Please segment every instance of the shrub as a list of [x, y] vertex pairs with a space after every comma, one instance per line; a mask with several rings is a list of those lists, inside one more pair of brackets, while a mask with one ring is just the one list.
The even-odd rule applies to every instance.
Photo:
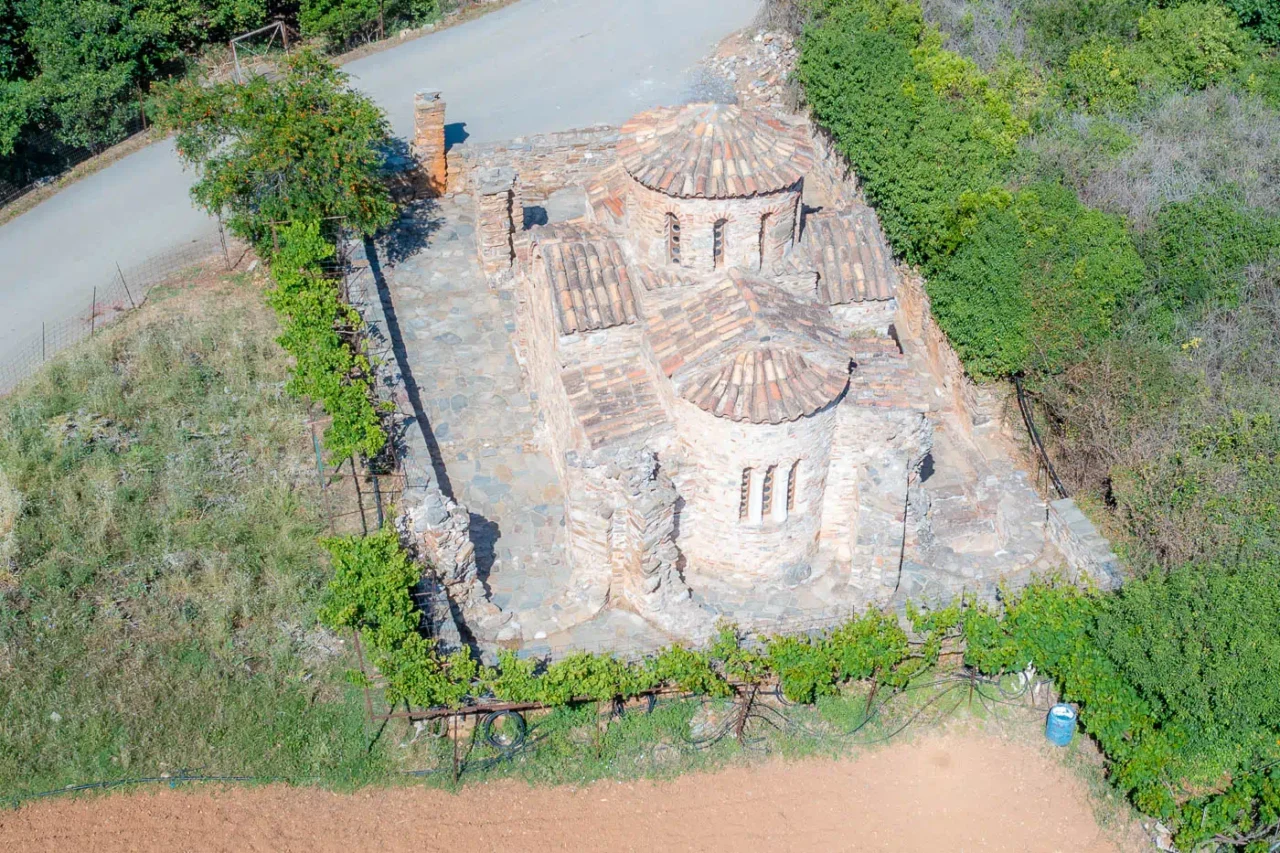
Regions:
[[318, 222], [294, 222], [279, 232], [280, 248], [271, 259], [271, 271], [276, 285], [268, 294], [268, 302], [281, 318], [282, 332], [278, 343], [296, 359], [288, 390], [322, 404], [332, 420], [324, 435], [327, 449], [340, 460], [354, 454], [376, 456], [388, 440], [377, 409], [372, 402], [371, 366], [366, 356], [353, 345], [361, 321], [357, 312], [341, 301], [336, 282], [323, 271], [322, 262], [333, 255], [335, 249], [323, 236]]
[[1147, 4], [1141, 0], [1037, 0], [1028, 4], [1025, 13], [1028, 19], [1029, 40], [1041, 60], [1051, 67], [1060, 67], [1066, 63], [1068, 57], [1089, 42], [1098, 39], [1125, 45], [1137, 37], [1139, 20]]
[[1226, 78], [1242, 64], [1242, 55], [1246, 48], [1245, 39], [1232, 15], [1219, 4], [1210, 2], [1194, 2], [1163, 9], [1155, 7], [1142, 16], [1139, 25], [1141, 48], [1178, 85], [1200, 89]]
[[1155, 226], [1147, 237], [1144, 256], [1150, 270], [1155, 292], [1148, 298], [1150, 321], [1161, 333], [1168, 334], [1176, 318], [1195, 316], [1208, 305], [1236, 306], [1246, 266], [1267, 260], [1273, 253], [1280, 252], [1280, 216], [1270, 216], [1261, 210], [1244, 208], [1228, 194], [1216, 193], [1166, 206], [1156, 217]]
[[[930, 74], [916, 68], [911, 49], [917, 45], [888, 28], [875, 29], [870, 15], [844, 6], [806, 33], [797, 70], [815, 117], [835, 134], [840, 148], [856, 169], [895, 249], [912, 262], [926, 263], [951, 251], [962, 238], [961, 198], [982, 196], [998, 185], [1010, 157], [1017, 124], [1008, 122], [1009, 111], [988, 111], [985, 82], [978, 103], [960, 91], [978, 85], [970, 78], [948, 76], [954, 64], [924, 62]], [[902, 15], [899, 28], [908, 33], [922, 31], [903, 22], [910, 19]]]
[[1137, 104], [1140, 87], [1150, 76], [1150, 68], [1144, 64], [1142, 54], [1131, 48], [1100, 37], [1088, 41], [1068, 57], [1065, 69], [1061, 76], [1061, 85], [1064, 99], [1070, 103], [1095, 113], [1127, 110]]
[[347, 75], [311, 51], [293, 53], [279, 79], [257, 76], [244, 85], [230, 82], [206, 86], [192, 80], [163, 89], [157, 124], [175, 132], [178, 153], [200, 173], [191, 193], [197, 204], [214, 214], [225, 214], [231, 230], [266, 249], [273, 224], [295, 221], [325, 222], [339, 218], [356, 231], [369, 236], [392, 221], [395, 209], [381, 174], [383, 161], [382, 146], [389, 135], [384, 115], [368, 97], [350, 88]]
[[1028, 331], [1034, 309], [1022, 285], [1022, 256], [1027, 237], [1016, 214], [1008, 208], [985, 210], [973, 232], [947, 263], [938, 265], [927, 286], [934, 314], [970, 373], [979, 378], [1007, 376], [1023, 369], [1030, 351]]
[[1168, 564], [1193, 559], [1219, 561], [1266, 558], [1280, 547], [1280, 429], [1268, 412], [1236, 412], [1218, 421], [1180, 431], [1177, 442], [1164, 453], [1132, 467], [1118, 466], [1112, 473], [1116, 511], [1136, 540]]
[[1240, 24], [1254, 32], [1259, 38], [1274, 45], [1280, 44], [1280, 3], [1275, 0], [1225, 0], [1227, 6], [1235, 12]]
[[1118, 309], [1139, 292], [1143, 279], [1143, 265], [1120, 220], [1083, 207], [1072, 191], [1056, 183], [1038, 183], [1015, 194], [1010, 208], [987, 210], [953, 257], [937, 265], [928, 285], [936, 317], [973, 375], [984, 378], [1007, 375], [1029, 369], [1056, 371], [1075, 361], [1081, 350], [1104, 339], [1111, 332]]

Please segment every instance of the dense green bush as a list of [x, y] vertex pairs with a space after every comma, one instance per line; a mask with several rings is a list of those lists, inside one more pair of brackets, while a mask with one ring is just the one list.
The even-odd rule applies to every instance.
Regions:
[[[934, 79], [914, 65], [912, 49], [918, 46], [887, 27], [875, 30], [871, 16], [857, 9], [841, 8], [806, 35], [797, 70], [815, 117], [835, 134], [840, 148], [854, 166], [895, 250], [911, 261], [923, 264], [950, 252], [963, 239], [965, 209], [998, 187], [1012, 152], [1008, 128], [987, 111], [985, 92], [978, 107], [965, 97], [952, 100], [935, 89]], [[946, 92], [948, 83], [939, 76], [939, 86]], [[930, 69], [940, 74], [940, 63]]]
[[421, 25], [437, 19], [441, 12], [441, 0], [344, 0], [301, 0], [298, 9], [298, 23], [305, 36], [323, 36], [333, 49], [340, 49], [363, 37], [369, 38], [382, 36], [395, 25]]
[[935, 315], [972, 374], [979, 377], [1001, 376], [1029, 369], [1053, 372], [1074, 361], [1081, 350], [1101, 341], [1111, 332], [1117, 310], [1140, 291], [1145, 274], [1142, 262], [1120, 220], [1082, 206], [1073, 192], [1059, 184], [1039, 183], [1015, 193], [1008, 208], [986, 210], [953, 257], [937, 264], [928, 285]]
[[1151, 57], [1154, 63], [1175, 85], [1202, 88], [1226, 78], [1242, 64], [1246, 41], [1233, 16], [1217, 2], [1191, 2], [1164, 9], [1153, 9], [1143, 15], [1139, 23], [1140, 49]]
[[384, 114], [367, 96], [352, 89], [346, 74], [312, 51], [293, 53], [280, 78], [256, 77], [244, 85], [230, 82], [207, 87], [190, 81], [165, 89], [158, 124], [176, 133], [176, 146], [181, 157], [200, 171], [191, 193], [197, 204], [214, 214], [223, 214], [234, 232], [266, 249], [274, 223], [341, 219], [346, 226], [369, 236], [392, 221], [395, 209], [381, 173], [389, 131]]
[[1167, 331], [1179, 316], [1197, 316], [1205, 307], [1216, 305], [1233, 306], [1238, 303], [1245, 267], [1265, 261], [1275, 253], [1280, 253], [1280, 217], [1242, 206], [1226, 191], [1166, 205], [1157, 216], [1155, 225], [1144, 241], [1143, 254], [1151, 274], [1151, 291], [1145, 300], [1152, 327]]
[[1092, 112], [1101, 113], [1126, 110], [1137, 104], [1142, 85], [1150, 80], [1151, 68], [1141, 52], [1108, 39], [1099, 37], [1089, 41], [1070, 54], [1061, 77], [1062, 94], [1069, 103]]
[[371, 366], [366, 356], [354, 346], [354, 333], [360, 326], [359, 313], [341, 301], [336, 280], [325, 273], [322, 263], [333, 255], [334, 247], [323, 235], [318, 221], [290, 223], [279, 232], [280, 249], [271, 258], [271, 271], [276, 286], [268, 293], [268, 302], [279, 315], [283, 331], [278, 342], [296, 360], [288, 387], [292, 392], [321, 403], [332, 420], [324, 435], [326, 448], [340, 460], [358, 453], [372, 458], [382, 450], [388, 438], [372, 400]]

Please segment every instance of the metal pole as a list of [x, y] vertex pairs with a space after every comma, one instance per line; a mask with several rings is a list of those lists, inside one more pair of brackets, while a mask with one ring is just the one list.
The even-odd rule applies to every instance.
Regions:
[[42, 320], [42, 362], [47, 360], [46, 337], [46, 323]]
[[232, 266], [227, 245], [224, 226], [219, 213], [217, 218], [220, 242], [224, 256], [224, 261], [227, 269], [230, 270]]
[[93, 300], [91, 308], [91, 337], [93, 336], [96, 328], [96, 285], [93, 289]]
[[131, 304], [131, 307], [136, 309], [137, 305], [131, 294], [128, 287], [127, 282], [117, 261], [116, 265], [119, 276]]

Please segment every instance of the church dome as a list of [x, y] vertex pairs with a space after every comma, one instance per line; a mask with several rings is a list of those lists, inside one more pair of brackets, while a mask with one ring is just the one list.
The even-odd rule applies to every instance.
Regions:
[[733, 270], [716, 287], [668, 308], [648, 323], [648, 338], [663, 372], [672, 382], [678, 395], [714, 417], [756, 424], [778, 424], [816, 413], [840, 397], [850, 383], [850, 360], [844, 335], [832, 326], [825, 310], [761, 279]]
[[813, 165], [813, 152], [797, 129], [762, 113], [726, 104], [692, 104], [680, 107], [661, 107], [636, 115], [622, 126], [617, 151], [624, 168], [636, 181], [653, 190], [679, 198], [740, 198], [781, 191], [795, 186]]

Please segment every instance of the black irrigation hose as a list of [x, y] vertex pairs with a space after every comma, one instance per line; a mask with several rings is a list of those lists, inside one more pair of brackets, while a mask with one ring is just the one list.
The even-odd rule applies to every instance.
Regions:
[[1043, 465], [1048, 473], [1055, 488], [1061, 498], [1068, 498], [1069, 494], [1059, 478], [1049, 457], [1034, 423], [1033, 414], [1025, 393], [1020, 375], [1015, 374], [1013, 378], [1015, 386], [1018, 405], [1033, 444]]

